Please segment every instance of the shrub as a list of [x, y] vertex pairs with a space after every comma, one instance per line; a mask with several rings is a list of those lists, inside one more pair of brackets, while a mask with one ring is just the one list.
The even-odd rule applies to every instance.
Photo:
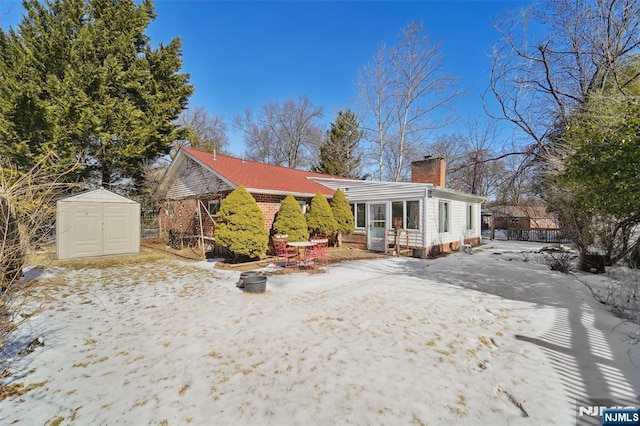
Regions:
[[335, 221], [337, 226], [336, 230], [339, 234], [346, 235], [353, 234], [355, 227], [354, 217], [345, 194], [338, 188], [330, 204]]
[[312, 199], [310, 207], [305, 216], [308, 229], [313, 234], [323, 234], [328, 236], [333, 235], [336, 231], [337, 225], [330, 206], [326, 198], [321, 193], [317, 193]]
[[272, 229], [274, 234], [288, 234], [288, 241], [307, 241], [309, 238], [309, 233], [305, 219], [300, 206], [296, 200], [292, 195], [288, 195], [283, 201], [277, 214], [276, 214]]
[[216, 244], [233, 252], [236, 257], [245, 256], [253, 259], [266, 253], [268, 242], [268, 233], [264, 226], [264, 217], [255, 200], [244, 187], [240, 186], [222, 200], [215, 231]]
[[550, 251], [544, 253], [544, 260], [547, 265], [553, 271], [558, 271], [564, 273], [570, 273], [573, 269], [573, 265], [576, 255], [570, 252], [560, 251], [554, 252]]

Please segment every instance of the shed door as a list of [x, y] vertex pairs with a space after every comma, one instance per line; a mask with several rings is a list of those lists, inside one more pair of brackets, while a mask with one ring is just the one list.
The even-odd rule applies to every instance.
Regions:
[[125, 253], [130, 251], [131, 227], [131, 223], [129, 219], [129, 205], [125, 204], [105, 203], [103, 206], [103, 217], [104, 221], [103, 228], [103, 250], [102, 254], [108, 255]]
[[368, 250], [377, 251], [384, 251], [385, 249], [386, 212], [386, 204], [369, 204], [369, 216], [367, 246]]
[[97, 203], [73, 203], [69, 208], [71, 211], [71, 218], [70, 225], [68, 229], [71, 234], [68, 240], [71, 245], [70, 252], [70, 257], [80, 257], [97, 256], [102, 254], [103, 250], [102, 228], [103, 224], [102, 211], [102, 206]]

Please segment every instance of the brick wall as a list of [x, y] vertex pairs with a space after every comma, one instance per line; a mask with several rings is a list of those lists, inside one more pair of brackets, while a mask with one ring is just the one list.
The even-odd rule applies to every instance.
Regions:
[[[190, 200], [169, 201], [164, 203], [160, 213], [161, 233], [161, 238], [166, 238], [168, 234], [169, 229], [173, 229], [185, 235], [200, 235], [199, 221], [196, 208], [197, 204], [197, 200], [189, 199]], [[263, 214], [265, 228], [270, 231], [276, 214], [280, 207], [281, 202], [285, 197], [281, 195], [257, 194], [252, 194]], [[215, 229], [215, 222], [211, 220], [204, 210], [202, 212], [204, 236], [214, 237]], [[209, 200], [203, 200], [203, 210], [207, 208]], [[309, 204], [311, 199], [299, 199]], [[171, 209], [173, 214], [168, 214]]]
[[167, 238], [168, 232], [171, 229], [185, 235], [194, 235], [199, 234], [199, 222], [197, 221], [196, 210], [197, 200], [191, 199], [184, 200], [163, 202], [160, 210], [159, 219], [161, 228], [160, 233], [160, 238]]
[[267, 230], [271, 230], [272, 225], [276, 214], [280, 207], [281, 202], [285, 197], [280, 195], [256, 194], [252, 194], [256, 201], [263, 214], [264, 218], [264, 225]]
[[350, 235], [342, 235], [342, 244], [347, 247], [355, 248], [359, 249], [366, 250], [367, 246], [366, 237], [366, 233], [357, 233]]
[[[423, 257], [428, 256], [430, 257], [438, 255], [442, 253], [460, 251], [460, 244], [459, 240], [454, 242], [446, 243], [429, 247], [424, 250]], [[472, 246], [476, 246], [480, 244], [480, 237], [475, 237], [473, 238], [465, 239], [463, 244], [468, 244]]]
[[441, 187], [445, 187], [446, 175], [446, 163], [443, 158], [435, 157], [427, 157], [424, 159], [415, 161], [411, 163], [411, 171], [412, 175], [411, 182], [416, 183], [430, 183]]

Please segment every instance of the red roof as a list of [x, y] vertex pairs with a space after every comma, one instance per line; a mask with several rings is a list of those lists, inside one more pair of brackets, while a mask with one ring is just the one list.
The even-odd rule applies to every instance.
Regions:
[[237, 186], [241, 185], [251, 192], [257, 192], [264, 191], [268, 193], [275, 192], [287, 194], [315, 194], [319, 192], [330, 196], [334, 194], [334, 190], [312, 181], [307, 177], [338, 178], [334, 176], [306, 171], [271, 165], [253, 161], [245, 160], [225, 155], [217, 154], [215, 156], [211, 153], [201, 151], [188, 147], [182, 147], [185, 152], [211, 169], [228, 181]]

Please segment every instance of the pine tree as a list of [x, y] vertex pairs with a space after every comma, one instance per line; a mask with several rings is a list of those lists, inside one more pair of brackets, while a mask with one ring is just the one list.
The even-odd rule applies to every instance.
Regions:
[[353, 234], [355, 230], [355, 223], [353, 213], [349, 205], [348, 199], [342, 190], [337, 189], [330, 204], [337, 226], [338, 240], [338, 244], [340, 244], [340, 235], [346, 235]]
[[296, 200], [292, 195], [288, 195], [283, 201], [273, 223], [273, 230], [274, 234], [284, 234], [288, 235], [288, 241], [307, 241], [309, 238], [309, 233], [305, 219], [300, 206]]
[[361, 156], [357, 151], [359, 143], [361, 139], [361, 134], [356, 116], [352, 111], [348, 110], [339, 112], [335, 123], [331, 123], [331, 128], [328, 132], [324, 143], [320, 149], [320, 161], [318, 165], [313, 167], [313, 171], [342, 177], [355, 178], [359, 178]]
[[268, 232], [264, 226], [264, 217], [255, 199], [244, 187], [240, 186], [222, 200], [220, 209], [218, 213], [215, 232], [216, 244], [233, 252], [237, 258], [244, 256], [251, 258], [256, 258], [266, 253], [268, 242]]
[[333, 235], [336, 231], [337, 225], [330, 206], [327, 200], [323, 194], [317, 193], [313, 198], [311, 202], [310, 207], [305, 215], [307, 226], [311, 234], [322, 234], [328, 236]]
[[148, 0], [139, 3], [133, 0], [54, 0], [45, 2], [26, 0], [24, 18], [14, 31], [0, 32], [0, 66], [3, 82], [0, 94], [0, 154], [26, 171], [51, 150], [57, 153], [62, 168], [80, 159], [83, 166], [75, 177], [86, 178], [103, 185], [118, 184], [128, 180], [139, 186], [143, 180], [142, 165], [147, 161], [168, 153], [173, 140], [180, 139], [180, 132], [174, 122], [185, 106], [193, 88], [188, 82], [188, 75], [179, 73], [182, 66], [180, 40], [176, 38], [166, 45], [153, 50], [145, 30], [155, 16], [152, 2]]

